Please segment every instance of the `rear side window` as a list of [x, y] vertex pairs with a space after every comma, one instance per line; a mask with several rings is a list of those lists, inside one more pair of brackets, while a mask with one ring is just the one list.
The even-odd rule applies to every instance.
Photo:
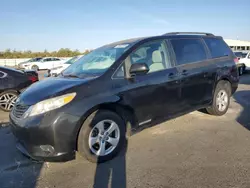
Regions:
[[217, 58], [221, 57], [228, 56], [231, 54], [231, 50], [227, 45], [222, 39], [212, 38], [204, 38], [204, 40], [208, 47], [210, 51], [212, 58]]
[[206, 60], [207, 58], [206, 51], [202, 41], [200, 40], [202, 39], [172, 39], [171, 42], [174, 52], [175, 52], [177, 64], [180, 65], [196, 62]]

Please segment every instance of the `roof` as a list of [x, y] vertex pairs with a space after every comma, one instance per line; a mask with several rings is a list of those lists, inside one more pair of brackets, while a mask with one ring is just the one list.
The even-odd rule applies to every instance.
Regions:
[[[200, 38], [205, 37], [209, 37], [222, 38], [219, 36], [217, 36], [210, 33], [192, 32], [173, 32], [171, 33], [167, 33], [162, 35], [152, 36], [145, 37], [133, 38], [119, 41], [115, 42], [102, 46], [103, 47], [112, 47], [117, 45], [134, 44], [145, 39], [153, 39], [169, 37], [170, 38], [183, 38], [183, 37], [187, 38], [191, 38], [195, 37]], [[245, 44], [242, 43], [237, 46], [246, 46], [246, 42], [248, 47], [248, 44], [250, 47], [250, 42], [245, 41], [241, 41], [241, 42], [245, 42]], [[229, 46], [231, 45], [232, 41], [237, 41], [235, 40], [224, 40], [228, 43], [227, 41], [229, 41]], [[237, 42], [239, 42], [238, 39]]]
[[235, 40], [229, 39], [224, 39], [225, 42], [230, 46], [250, 46], [250, 41]]
[[144, 39], [149, 38], [147, 37], [141, 37], [139, 38], [133, 38], [119, 41], [108, 44], [103, 46], [104, 47], [108, 47], [111, 46], [109, 47], [125, 44], [131, 44], [136, 43]]

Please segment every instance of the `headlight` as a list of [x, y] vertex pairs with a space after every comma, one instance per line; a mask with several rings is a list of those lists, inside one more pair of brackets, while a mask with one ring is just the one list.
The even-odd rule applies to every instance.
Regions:
[[69, 94], [64, 95], [57, 97], [56, 97], [42, 101], [38, 103], [31, 107], [30, 108], [24, 115], [23, 118], [25, 118], [29, 116], [33, 116], [47, 112], [61, 107], [69, 103], [73, 100], [76, 95], [76, 93], [71, 93]]

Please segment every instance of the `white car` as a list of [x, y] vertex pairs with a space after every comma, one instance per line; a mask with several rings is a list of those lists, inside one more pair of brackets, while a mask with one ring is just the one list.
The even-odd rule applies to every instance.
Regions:
[[241, 63], [245, 65], [245, 70], [250, 70], [250, 51], [246, 53], [245, 52], [244, 56], [240, 57], [239, 59], [239, 63]]
[[25, 69], [31, 69], [36, 71], [44, 69], [51, 69], [55, 67], [57, 67], [65, 62], [66, 61], [59, 58], [51, 57], [44, 57], [46, 58], [42, 58], [40, 61], [23, 63], [22, 66]]
[[57, 67], [55, 67], [51, 69], [48, 70], [48, 77], [53, 76], [57, 76], [59, 74], [68, 67], [75, 62], [84, 55], [78, 55], [80, 56], [75, 56], [64, 63]]
[[26, 69], [24, 68], [27, 67], [31, 64], [30, 63], [38, 62], [42, 59], [44, 58], [41, 57], [35, 57], [37, 58], [32, 58], [26, 61], [22, 62], [18, 64], [18, 68], [22, 69]]

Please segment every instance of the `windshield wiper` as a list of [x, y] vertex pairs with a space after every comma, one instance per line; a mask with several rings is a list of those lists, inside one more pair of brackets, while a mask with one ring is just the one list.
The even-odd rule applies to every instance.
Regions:
[[70, 74], [64, 75], [63, 73], [63, 77], [67, 77], [76, 78], [80, 78], [80, 77], [76, 75]]

